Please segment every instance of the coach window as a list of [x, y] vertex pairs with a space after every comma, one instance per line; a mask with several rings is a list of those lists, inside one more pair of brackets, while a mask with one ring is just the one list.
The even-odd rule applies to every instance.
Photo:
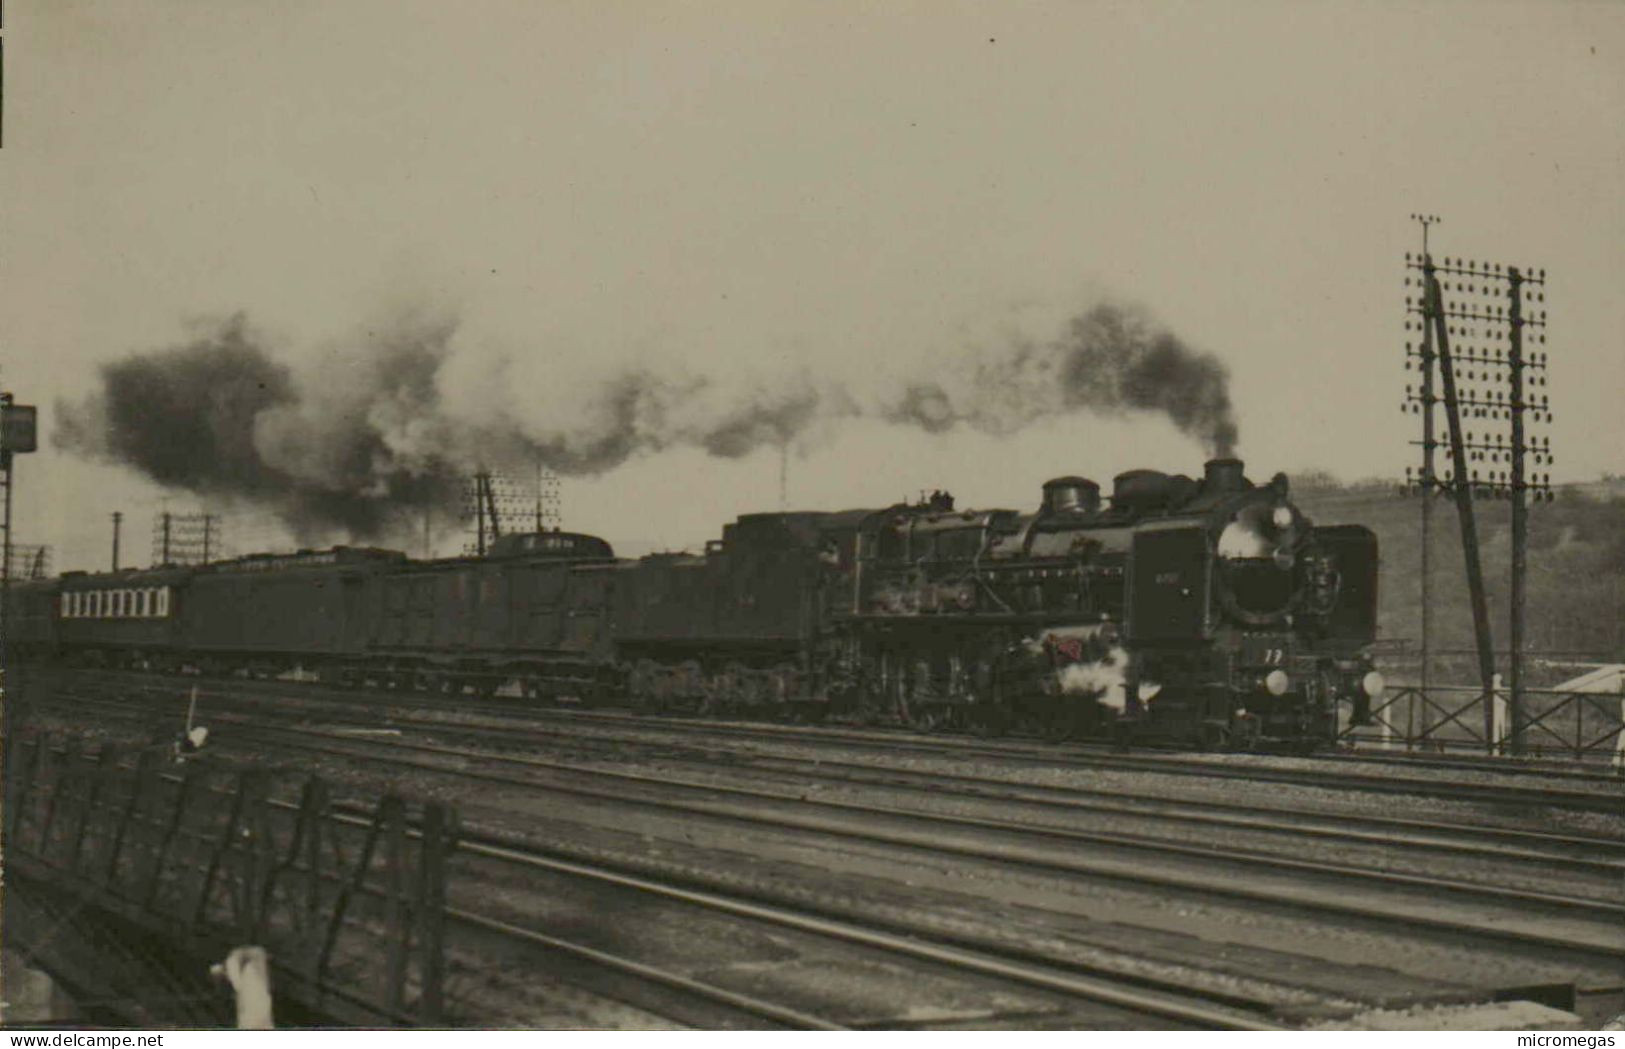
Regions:
[[136, 614], [141, 617], [146, 617], [148, 613], [148, 591], [143, 589], [136, 592]]
[[166, 586], [158, 590], [158, 614], [161, 616], [167, 616], [169, 611], [170, 588]]

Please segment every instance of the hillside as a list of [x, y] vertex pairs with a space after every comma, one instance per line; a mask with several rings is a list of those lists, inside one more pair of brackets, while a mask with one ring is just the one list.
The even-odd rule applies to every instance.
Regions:
[[[1603, 498], [1577, 489], [1559, 490], [1555, 502], [1532, 505], [1529, 512], [1528, 601], [1525, 652], [1553, 661], [1625, 661], [1625, 498]], [[1399, 495], [1392, 485], [1339, 486], [1322, 478], [1308, 478], [1294, 486], [1294, 498], [1317, 524], [1362, 523], [1377, 531], [1382, 555], [1379, 626], [1388, 665], [1405, 680], [1414, 680], [1421, 629], [1420, 580], [1420, 497]], [[1432, 568], [1434, 672], [1441, 679], [1468, 682], [1475, 676], [1473, 627], [1455, 505], [1448, 497], [1439, 499], [1433, 514]], [[1480, 500], [1475, 506], [1498, 667], [1504, 672], [1509, 641], [1510, 547], [1510, 502]], [[1574, 675], [1570, 666], [1543, 666], [1531, 660], [1531, 683], [1548, 683]]]

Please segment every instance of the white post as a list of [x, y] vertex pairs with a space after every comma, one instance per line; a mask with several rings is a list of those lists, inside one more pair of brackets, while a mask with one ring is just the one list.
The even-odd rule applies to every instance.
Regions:
[[274, 1028], [271, 986], [267, 951], [260, 946], [234, 947], [224, 962], [214, 968], [228, 980], [235, 994], [238, 1029], [267, 1030]]
[[1498, 753], [1501, 744], [1505, 741], [1509, 725], [1508, 720], [1508, 702], [1501, 675], [1497, 672], [1492, 679], [1491, 701], [1493, 705], [1492, 739], [1487, 741]]

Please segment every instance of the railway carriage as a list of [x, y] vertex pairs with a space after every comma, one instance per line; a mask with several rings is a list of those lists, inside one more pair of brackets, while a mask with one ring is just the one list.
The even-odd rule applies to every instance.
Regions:
[[260, 678], [298, 669], [327, 674], [364, 654], [367, 631], [366, 599], [382, 575], [407, 563], [404, 554], [381, 549], [340, 547], [329, 550], [247, 556], [194, 569], [183, 605], [180, 622], [187, 642], [183, 656], [200, 669], [210, 671], [241, 671]]
[[190, 642], [182, 617], [193, 570], [184, 567], [102, 573], [68, 572], [56, 582], [56, 646], [77, 660], [94, 665], [172, 667], [176, 654]]
[[544, 532], [499, 537], [486, 557], [406, 563], [381, 576], [374, 587], [366, 627], [366, 663], [372, 675], [392, 684], [460, 691], [465, 687], [489, 694], [507, 679], [518, 680], [527, 694], [548, 696], [595, 690], [607, 659], [606, 614], [607, 578], [601, 573], [577, 570], [614, 564], [613, 549], [603, 539], [578, 533]]

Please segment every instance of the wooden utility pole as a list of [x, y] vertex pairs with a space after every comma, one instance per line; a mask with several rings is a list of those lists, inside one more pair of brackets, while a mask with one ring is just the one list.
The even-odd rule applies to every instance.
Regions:
[[119, 571], [120, 565], [120, 534], [123, 514], [119, 511], [113, 511], [112, 516], [112, 543], [111, 570], [115, 572]]
[[1458, 398], [1450, 347], [1450, 326], [1445, 323], [1443, 299], [1432, 255], [1424, 255], [1423, 266], [1428, 308], [1438, 352], [1438, 362], [1443, 388], [1452, 464], [1450, 480], [1459, 516], [1474, 625], [1481, 682], [1486, 705], [1485, 721], [1487, 727], [1493, 726], [1494, 654], [1473, 504], [1472, 481], [1462, 432]]
[[[1475, 497], [1504, 497], [1511, 502], [1511, 565], [1508, 739], [1512, 753], [1522, 753], [1527, 746], [1523, 670], [1527, 607], [1528, 500], [1551, 499], [1550, 473], [1528, 473], [1525, 461], [1551, 466], [1550, 438], [1529, 438], [1526, 423], [1551, 422], [1549, 398], [1528, 389], [1545, 385], [1546, 352], [1526, 353], [1529, 342], [1545, 345], [1545, 309], [1527, 309], [1529, 303], [1544, 303], [1545, 271], [1447, 258], [1439, 265], [1425, 251], [1411, 266], [1422, 271], [1423, 298], [1411, 311], [1421, 313], [1425, 338], [1420, 351], [1424, 378], [1419, 393], [1406, 392], [1409, 401], [1422, 401], [1424, 459], [1422, 485], [1424, 495], [1439, 483], [1431, 475], [1432, 424], [1426, 410], [1437, 399], [1445, 403], [1450, 427], [1451, 478], [1443, 485], [1453, 491], [1462, 520], [1463, 540], [1485, 698], [1485, 743], [1492, 753], [1499, 747], [1493, 707], [1494, 659], [1471, 503]], [[1507, 438], [1491, 432], [1461, 435], [1459, 418], [1464, 407], [1475, 420], [1507, 420]], [[1468, 381], [1487, 384], [1458, 393], [1453, 363], [1457, 358], [1469, 366]], [[1436, 358], [1444, 386], [1444, 397], [1433, 397], [1430, 368]], [[1478, 342], [1453, 356], [1450, 341], [1453, 334]], [[1426, 653], [1427, 585], [1424, 578], [1424, 649]], [[1446, 305], [1443, 291], [1450, 290], [1454, 303]], [[1491, 464], [1481, 470], [1470, 465], [1475, 462]], [[1441, 285], [1441, 273], [1453, 282]], [[1432, 217], [1412, 216], [1425, 223]]]
[[[1436, 355], [1434, 351], [1432, 326], [1424, 314], [1420, 363], [1421, 381], [1422, 444], [1423, 458], [1421, 477], [1421, 540], [1420, 563], [1421, 617], [1420, 629], [1421, 665], [1419, 678], [1422, 694], [1426, 697], [1430, 679], [1431, 643], [1431, 550], [1432, 514], [1436, 485], [1435, 449], [1437, 444], [1435, 432], [1434, 406], [1436, 399], [1434, 387]], [[1425, 258], [1429, 252], [1429, 233], [1431, 225], [1441, 221], [1436, 215], [1413, 214], [1412, 218], [1422, 225], [1422, 250]]]

